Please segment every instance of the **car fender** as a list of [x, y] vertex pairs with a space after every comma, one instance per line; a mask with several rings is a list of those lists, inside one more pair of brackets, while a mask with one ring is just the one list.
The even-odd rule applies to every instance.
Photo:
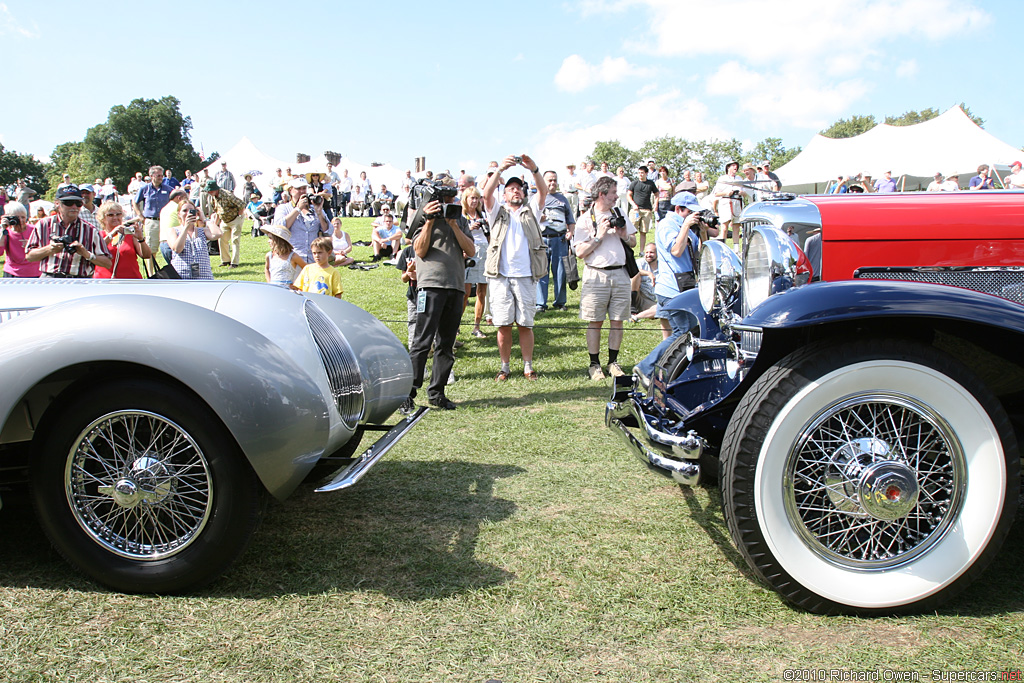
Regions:
[[267, 490], [279, 499], [289, 494], [326, 449], [330, 428], [329, 407], [316, 380], [269, 339], [236, 320], [202, 307], [168, 298], [128, 294], [82, 298], [46, 306], [0, 324], [1, 414], [5, 427], [17, 405], [35, 385], [68, 368], [111, 362], [146, 367], [172, 377], [198, 395], [214, 412], [242, 450]]
[[876, 320], [887, 318], [937, 318], [974, 324], [979, 323], [1016, 332], [1024, 331], [1024, 306], [992, 295], [950, 286], [915, 282], [851, 280], [832, 282], [822, 282], [794, 288], [769, 298], [743, 320], [743, 324], [766, 329], [789, 329], [869, 318]]

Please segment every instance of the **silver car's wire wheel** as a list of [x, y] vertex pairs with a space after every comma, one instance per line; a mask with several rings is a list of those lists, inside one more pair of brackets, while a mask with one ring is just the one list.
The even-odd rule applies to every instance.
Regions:
[[195, 440], [179, 425], [163, 416], [143, 410], [120, 410], [102, 415], [89, 424], [74, 441], [67, 458], [65, 473], [65, 493], [74, 518], [90, 539], [112, 553], [133, 560], [157, 560], [175, 555], [189, 546], [199, 535], [209, 520], [213, 504], [211, 471], [207, 458]]
[[803, 431], [788, 457], [784, 487], [787, 516], [810, 549], [827, 561], [859, 570], [883, 569], [897, 566], [927, 551], [940, 540], [958, 516], [968, 476], [961, 443], [948, 424], [927, 405], [908, 396], [892, 393], [870, 393], [847, 397], [823, 409]]

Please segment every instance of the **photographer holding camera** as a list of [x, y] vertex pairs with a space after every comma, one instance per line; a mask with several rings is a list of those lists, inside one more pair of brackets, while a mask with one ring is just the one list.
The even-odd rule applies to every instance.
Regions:
[[650, 378], [656, 363], [670, 344], [696, 324], [696, 319], [686, 309], [673, 309], [669, 303], [679, 294], [696, 286], [695, 272], [702, 231], [709, 237], [716, 237], [719, 233], [718, 217], [709, 211], [703, 210], [695, 196], [689, 192], [678, 192], [670, 200], [672, 210], [657, 224], [655, 236], [659, 264], [654, 291], [657, 302], [656, 317], [668, 321], [671, 328], [671, 334], [655, 347], [653, 351], [635, 366], [633, 372], [645, 386], [649, 386]]
[[610, 322], [608, 341], [608, 371], [613, 377], [625, 375], [617, 360], [623, 336], [623, 322], [630, 318], [631, 277], [627, 270], [627, 262], [635, 267], [635, 258], [631, 251], [636, 244], [636, 229], [626, 216], [615, 206], [618, 198], [616, 179], [605, 176], [595, 181], [592, 194], [593, 204], [587, 211], [582, 211], [576, 225], [573, 244], [576, 253], [586, 264], [581, 284], [580, 318], [588, 322], [586, 334], [587, 349], [590, 359], [588, 374], [591, 380], [604, 379], [599, 357], [601, 330], [606, 315]]
[[4, 206], [4, 215], [0, 222], [0, 254], [5, 256], [3, 271], [3, 278], [39, 278], [39, 266], [37, 262], [29, 262], [26, 257], [26, 246], [34, 230], [34, 226], [27, 221], [27, 212], [22, 204], [11, 201]]
[[81, 192], [76, 185], [65, 185], [57, 193], [56, 202], [57, 214], [41, 220], [29, 239], [27, 261], [40, 262], [40, 278], [91, 278], [97, 265], [107, 268], [112, 268], [112, 261], [107, 247], [102, 238], [98, 227], [79, 218], [79, 214], [84, 204]]
[[304, 177], [295, 177], [289, 181], [290, 202], [278, 206], [275, 211], [273, 224], [283, 226], [290, 230], [291, 241], [295, 251], [308, 263], [314, 262], [311, 245], [320, 233], [330, 234], [331, 230], [330, 223], [323, 209], [322, 199], [307, 193], [308, 184]]
[[[482, 189], [484, 204], [491, 226], [485, 269], [491, 301], [490, 305], [494, 325], [498, 326], [497, 339], [501, 368], [495, 379], [499, 382], [509, 380], [513, 323], [518, 326], [521, 352], [524, 363], [524, 377], [535, 381], [538, 376], [532, 365], [534, 346], [533, 324], [536, 311], [537, 281], [547, 273], [547, 253], [538, 219], [540, 208], [545, 205], [548, 190], [537, 165], [527, 154], [506, 157], [493, 174], [489, 175]], [[503, 193], [504, 204], [495, 198], [495, 191], [502, 181], [502, 172], [516, 165], [521, 165], [532, 173], [538, 193], [528, 202], [523, 180], [515, 175], [507, 179]]]
[[402, 409], [408, 413], [414, 406], [412, 400], [423, 383], [427, 358], [436, 334], [432, 375], [427, 391], [429, 405], [444, 410], [456, 409], [456, 404], [445, 396], [445, 389], [454, 364], [453, 348], [463, 311], [466, 258], [475, 255], [476, 248], [468, 224], [455, 200], [457, 194], [453, 178], [440, 176], [433, 184], [421, 187], [427, 201], [418, 206], [408, 222], [410, 236], [415, 254], [416, 289], [416, 332], [409, 351], [413, 369], [413, 390]]
[[212, 201], [212, 225], [219, 226], [222, 233], [219, 240], [219, 249], [222, 267], [238, 268], [240, 261], [240, 242], [244, 217], [245, 203], [226, 188], [221, 188], [214, 179], [206, 182], [205, 189]]

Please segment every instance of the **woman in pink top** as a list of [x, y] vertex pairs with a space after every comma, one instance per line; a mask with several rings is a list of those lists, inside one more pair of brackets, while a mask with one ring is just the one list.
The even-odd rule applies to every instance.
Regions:
[[30, 262], [26, 260], [26, 246], [35, 227], [27, 222], [27, 213], [23, 205], [17, 202], [9, 202], [5, 205], [0, 236], [0, 255], [4, 255], [3, 277], [18, 278], [39, 278], [39, 262]]
[[124, 209], [118, 202], [108, 201], [103, 203], [96, 213], [96, 220], [101, 230], [101, 234], [112, 257], [113, 265], [111, 269], [95, 267], [93, 279], [142, 279], [138, 258], [148, 259], [152, 257], [152, 252], [142, 232], [142, 226], [139, 221], [132, 226], [123, 225]]

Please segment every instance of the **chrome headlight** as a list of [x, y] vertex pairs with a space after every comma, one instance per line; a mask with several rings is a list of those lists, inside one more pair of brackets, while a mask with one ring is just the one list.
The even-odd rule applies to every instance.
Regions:
[[700, 251], [697, 284], [701, 305], [705, 312], [710, 314], [715, 308], [729, 308], [734, 304], [739, 293], [742, 265], [738, 256], [721, 241], [708, 240], [703, 243]]
[[769, 225], [756, 225], [751, 228], [751, 233], [748, 239], [743, 267], [743, 311], [744, 315], [756, 308], [770, 296], [797, 285], [804, 284], [809, 281], [811, 272], [809, 261], [799, 247], [782, 231]]

